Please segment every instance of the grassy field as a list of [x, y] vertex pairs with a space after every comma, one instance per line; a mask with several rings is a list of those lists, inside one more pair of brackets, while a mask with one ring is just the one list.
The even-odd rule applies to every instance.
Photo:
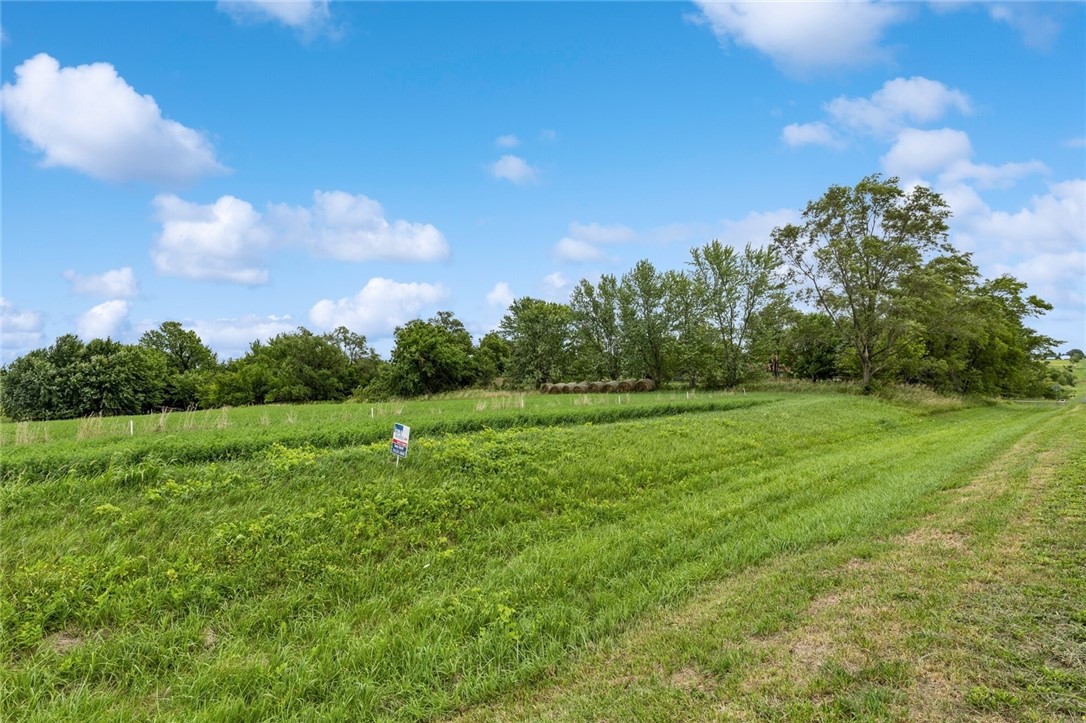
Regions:
[[[504, 395], [368, 407], [345, 405], [236, 410], [159, 418], [102, 421], [97, 437], [79, 430], [94, 421], [4, 426], [1, 719], [171, 720], [1081, 720], [1086, 708], [1086, 417], [1082, 404], [965, 405], [903, 394], [894, 402], [851, 395], [772, 393], [706, 396], [664, 392], [650, 395], [563, 397]], [[397, 467], [387, 449], [392, 419], [412, 425], [411, 456]]]

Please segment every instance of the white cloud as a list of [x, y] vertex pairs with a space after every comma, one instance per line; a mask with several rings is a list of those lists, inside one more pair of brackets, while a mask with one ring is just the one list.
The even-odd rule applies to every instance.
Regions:
[[1067, 252], [1086, 248], [1086, 179], [1074, 179], [1050, 185], [1048, 193], [1031, 198], [1029, 206], [1014, 213], [995, 211], [978, 215], [968, 221], [969, 229], [974, 236], [987, 242], [1001, 242], [1004, 250], [1036, 253], [1042, 250], [1053, 252]]
[[512, 304], [515, 298], [508, 283], [506, 282], [498, 282], [486, 296], [486, 302], [488, 306], [501, 309], [506, 309]]
[[554, 249], [554, 254], [559, 260], [572, 262], [617, 261], [617, 259], [605, 253], [599, 246], [601, 245], [622, 243], [634, 241], [638, 237], [635, 231], [624, 225], [618, 224], [606, 225], [595, 223], [583, 224], [574, 220], [569, 226], [569, 235], [559, 240]]
[[1072, 138], [1066, 140], [1063, 145], [1068, 148], [1079, 149], [1086, 148], [1086, 137], [1080, 136]]
[[842, 144], [832, 129], [824, 123], [819, 122], [801, 124], [793, 123], [784, 128], [781, 135], [783, 142], [792, 147], [798, 147], [806, 145], [820, 145], [830, 147], [838, 147]]
[[331, 14], [328, 0], [219, 0], [217, 7], [220, 11], [228, 13], [237, 23], [258, 22], [275, 22], [286, 27], [301, 31], [307, 37], [312, 37], [323, 31], [331, 31]]
[[150, 95], [139, 95], [108, 62], [61, 68], [58, 61], [42, 52], [15, 68], [16, 83], [2, 85], [0, 104], [10, 130], [43, 155], [42, 164], [47, 167], [68, 167], [99, 179], [114, 181], [139, 180], [165, 184], [189, 182], [208, 174], [223, 172], [224, 168], [216, 159], [211, 143], [201, 134], [175, 121], [164, 118], [155, 100]]
[[888, 60], [890, 53], [881, 46], [882, 33], [890, 25], [904, 18], [906, 12], [897, 4], [862, 2], [755, 3], [751, 2], [719, 2], [698, 0], [697, 4], [702, 13], [701, 19], [709, 24], [722, 44], [732, 42], [740, 46], [753, 48], [770, 57], [777, 66], [791, 74], [805, 74], [816, 71], [860, 65]]
[[269, 207], [268, 222], [285, 242], [305, 245], [319, 255], [347, 261], [359, 261], [375, 259], [410, 261], [432, 261], [446, 258], [449, 254], [448, 244], [443, 234], [433, 225], [398, 220], [388, 222], [380, 203], [361, 194], [354, 195], [339, 191], [315, 191], [312, 208], [292, 207], [282, 204], [274, 204]]
[[352, 297], [342, 298], [337, 301], [326, 299], [318, 301], [309, 312], [309, 320], [319, 328], [328, 329], [343, 326], [368, 336], [378, 336], [390, 334], [396, 327], [416, 318], [421, 310], [446, 298], [447, 294], [443, 287], [425, 283], [402, 283], [379, 277], [370, 279], [362, 289]]
[[347, 261], [361, 261], [375, 259], [405, 261], [433, 261], [448, 257], [449, 249], [445, 236], [432, 225], [399, 220], [387, 221], [380, 203], [361, 194], [355, 195], [340, 191], [315, 191], [311, 207], [269, 204], [266, 215], [256, 211], [250, 203], [228, 195], [206, 205], [191, 203], [169, 194], [159, 195], [154, 202], [162, 228], [151, 255], [159, 273], [195, 279], [254, 285], [267, 283], [269, 274], [261, 254], [273, 247], [303, 247], [316, 255]]
[[1018, 2], [1013, 4], [1005, 3], [996, 3], [989, 6], [988, 11], [992, 20], [1005, 23], [1020, 34], [1025, 45], [1035, 50], [1047, 50], [1051, 48], [1062, 28], [1057, 22], [1045, 13], [1045, 7], [1038, 8], [1039, 3]]
[[953, 109], [966, 116], [972, 112], [971, 101], [967, 95], [956, 89], [951, 89], [939, 82], [917, 76], [909, 78], [898, 78], [885, 82], [880, 89], [867, 98], [850, 98], [841, 96], [826, 104], [825, 109], [835, 124], [867, 134], [881, 136], [897, 131], [907, 125], [931, 123], [938, 120]]
[[557, 140], [557, 135], [556, 131], [549, 129], [543, 129], [540, 133], [540, 140], [549, 142]]
[[902, 130], [893, 146], [881, 159], [882, 167], [887, 173], [907, 180], [912, 179], [945, 169], [953, 163], [966, 160], [971, 156], [972, 150], [968, 135], [963, 131], [946, 128], [937, 130], [910, 129]]
[[1048, 172], [1047, 166], [1039, 161], [1015, 162], [1000, 165], [976, 164], [971, 161], [972, 149], [968, 135], [963, 131], [945, 128], [937, 130], [906, 129], [900, 132], [893, 146], [881, 159], [884, 170], [889, 174], [899, 176], [909, 182], [918, 182], [920, 178], [937, 174], [937, 187], [953, 187], [971, 180], [978, 188], [1007, 187], [1023, 176]]
[[1086, 278], [1086, 250], [1070, 250], [1061, 252], [1044, 252], [1031, 255], [1015, 263], [1009, 264], [996, 263], [992, 268], [993, 275], [1007, 273], [1028, 284], [1029, 293], [1037, 295], [1067, 313], [1076, 309], [1081, 318], [1086, 302], [1086, 288], [1083, 283]]
[[637, 234], [630, 228], [621, 224], [602, 224], [594, 223], [584, 224], [574, 221], [569, 226], [569, 233], [571, 237], [593, 244], [606, 244], [628, 242], [637, 239]]
[[792, 209], [779, 209], [774, 211], [760, 212], [751, 212], [738, 221], [728, 220], [724, 221], [722, 230], [717, 238], [721, 243], [739, 249], [743, 248], [748, 243], [753, 247], [761, 248], [769, 245], [771, 233], [774, 228], [781, 227], [791, 223], [800, 223], [800, 213]]
[[1030, 175], [1047, 173], [1049, 169], [1044, 163], [1035, 160], [1024, 162], [1011, 162], [996, 166], [988, 164], [975, 164], [968, 161], [964, 161], [953, 164], [939, 177], [940, 184], [971, 180], [980, 188], [1007, 188], [1011, 186], [1020, 178]]
[[528, 164], [524, 159], [514, 155], [504, 155], [490, 166], [490, 171], [496, 178], [508, 180], [517, 185], [523, 185], [535, 180], [538, 174], [537, 169]]
[[173, 195], [165, 194], [153, 199], [162, 230], [151, 253], [156, 269], [163, 274], [199, 280], [221, 281], [249, 285], [265, 284], [268, 280], [268, 272], [258, 256], [271, 242], [271, 235], [261, 222], [261, 215], [248, 203], [229, 195], [220, 197], [214, 204], [204, 205], [187, 202]]
[[99, 338], [103, 339], [113, 337], [127, 327], [130, 306], [128, 301], [122, 300], [110, 300], [94, 306], [79, 317], [76, 322], [77, 333], [84, 340]]
[[610, 258], [599, 248], [587, 242], [567, 237], [563, 237], [554, 248], [554, 254], [559, 260], [580, 263], [608, 260]]
[[545, 300], [563, 302], [567, 301], [571, 290], [571, 282], [559, 272], [555, 272], [544, 277], [541, 286]]
[[256, 315], [248, 315], [243, 317], [193, 321], [184, 323], [185, 328], [194, 331], [204, 343], [226, 358], [238, 357], [245, 354], [253, 341], [259, 340], [263, 342], [277, 335], [294, 331], [298, 325], [290, 315], [279, 316], [275, 315], [260, 316]]
[[119, 269], [107, 271], [101, 274], [81, 275], [70, 269], [65, 271], [62, 276], [69, 282], [72, 293], [109, 298], [130, 298], [138, 295], [139, 289], [133, 269], [129, 267], [124, 267]]
[[0, 296], [0, 346], [3, 350], [4, 356], [3, 362], [7, 362], [8, 351], [29, 349], [39, 346], [42, 340], [43, 318], [38, 311], [20, 309], [7, 299]]
[[513, 148], [519, 145], [520, 142], [517, 136], [513, 134], [499, 136], [495, 140], [495, 146], [506, 148]]

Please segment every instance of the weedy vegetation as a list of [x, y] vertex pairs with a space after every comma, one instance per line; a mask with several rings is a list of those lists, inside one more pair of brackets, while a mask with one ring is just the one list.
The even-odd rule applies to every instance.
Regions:
[[[10, 719], [544, 720], [1079, 720], [1086, 712], [1086, 413], [1081, 404], [969, 404], [903, 391], [892, 398], [806, 392], [690, 395], [667, 391], [633, 395], [470, 395], [383, 404], [240, 408], [134, 418], [97, 420], [4, 425], [0, 718]], [[396, 467], [388, 451], [392, 420], [412, 425], [410, 456]]]

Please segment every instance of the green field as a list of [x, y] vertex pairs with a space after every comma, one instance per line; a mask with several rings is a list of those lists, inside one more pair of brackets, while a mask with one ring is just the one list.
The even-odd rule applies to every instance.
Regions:
[[[773, 391], [755, 393], [558, 396], [502, 394], [395, 404], [248, 408], [134, 418], [90, 420], [3, 426], [2, 718], [42, 720], [861, 720], [1082, 720], [1086, 704], [1086, 411], [1080, 403], [970, 405], [905, 393], [894, 401], [854, 395]], [[397, 467], [387, 449], [393, 420], [412, 425], [411, 456]]]

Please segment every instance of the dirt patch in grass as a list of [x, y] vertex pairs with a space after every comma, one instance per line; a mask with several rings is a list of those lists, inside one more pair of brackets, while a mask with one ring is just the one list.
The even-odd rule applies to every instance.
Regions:
[[928, 545], [959, 551], [967, 550], [966, 539], [964, 535], [957, 533], [934, 529], [921, 528], [913, 531], [900, 538], [901, 543], [909, 546]]
[[63, 631], [55, 634], [46, 639], [46, 644], [48, 648], [59, 654], [66, 654], [72, 650], [82, 646], [85, 642], [84, 637], [74, 632], [68, 631]]

